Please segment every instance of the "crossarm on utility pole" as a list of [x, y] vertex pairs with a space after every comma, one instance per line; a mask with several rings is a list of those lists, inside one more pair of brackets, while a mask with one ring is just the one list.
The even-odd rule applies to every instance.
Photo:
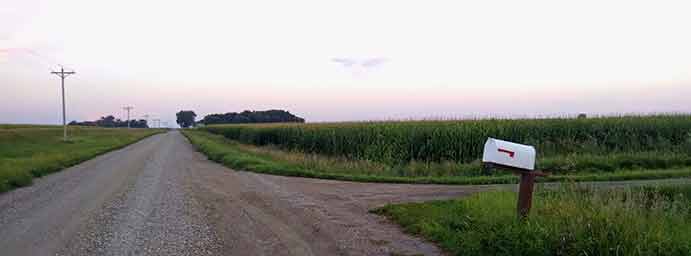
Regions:
[[129, 130], [130, 126], [130, 111], [135, 107], [129, 106], [123, 107], [127, 112], [127, 127]]
[[75, 72], [71, 71], [66, 72], [61, 66], [61, 70], [58, 72], [54, 71], [50, 73], [53, 74], [58, 75], [61, 79], [62, 102], [62, 106], [63, 136], [63, 140], [67, 142], [67, 128], [66, 119], [65, 94], [64, 81], [66, 77], [72, 74], [75, 74]]

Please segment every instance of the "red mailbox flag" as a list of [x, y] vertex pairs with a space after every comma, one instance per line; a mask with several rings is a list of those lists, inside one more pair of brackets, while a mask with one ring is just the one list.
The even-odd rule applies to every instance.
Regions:
[[498, 148], [498, 152], [506, 153], [510, 156], [508, 157], [514, 158], [515, 153], [514, 151], [510, 151], [502, 148]]

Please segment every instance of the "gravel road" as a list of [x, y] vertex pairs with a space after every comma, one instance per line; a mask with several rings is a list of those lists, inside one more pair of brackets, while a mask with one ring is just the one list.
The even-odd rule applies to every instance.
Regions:
[[369, 209], [389, 203], [442, 199], [463, 196], [490, 188], [483, 186], [453, 186], [357, 183], [265, 175], [247, 172], [238, 172], [209, 161], [194, 149], [178, 131], [150, 137], [123, 149], [106, 154], [71, 168], [36, 180], [34, 185], [14, 190], [0, 195], [0, 254], [5, 255], [302, 255], [373, 255], [412, 254], [436, 255], [441, 253], [436, 246], [404, 234], [394, 225], [382, 217], [367, 213]]

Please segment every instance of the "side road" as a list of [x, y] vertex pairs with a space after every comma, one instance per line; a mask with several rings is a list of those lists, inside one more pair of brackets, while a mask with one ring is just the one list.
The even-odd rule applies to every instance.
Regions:
[[[178, 131], [149, 137], [130, 146], [101, 156], [60, 172], [36, 180], [34, 185], [0, 195], [0, 247], [3, 255], [295, 255], [380, 255], [403, 254], [440, 255], [440, 250], [436, 246], [405, 234], [397, 227], [382, 217], [368, 213], [370, 209], [390, 203], [455, 198], [490, 189], [514, 189], [516, 185], [478, 186], [457, 186], [360, 183], [276, 176], [234, 171], [207, 160]], [[596, 186], [686, 182], [690, 179], [677, 180], [607, 183], [597, 183]]]
[[101, 156], [60, 172], [36, 180], [34, 185], [22, 188], [0, 195], [0, 247], [6, 255], [300, 255], [388, 255], [392, 253], [433, 255], [441, 253], [436, 246], [404, 234], [398, 228], [381, 217], [367, 213], [371, 208], [389, 203], [442, 199], [462, 196], [488, 188], [484, 186], [452, 186], [356, 183], [274, 176], [245, 172], [236, 172], [209, 161], [194, 149], [179, 132], [170, 132], [145, 139], [130, 146]]

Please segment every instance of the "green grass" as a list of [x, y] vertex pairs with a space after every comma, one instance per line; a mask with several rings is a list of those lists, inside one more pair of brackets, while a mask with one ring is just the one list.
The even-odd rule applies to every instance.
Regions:
[[59, 126], [51, 125], [40, 125], [22, 124], [0, 124], [0, 129], [13, 129], [32, 128], [56, 128]]
[[62, 127], [54, 126], [5, 125], [0, 125], [0, 193], [14, 188], [29, 185], [34, 177], [39, 177], [79, 163], [109, 151], [126, 146], [148, 136], [163, 131], [158, 129], [112, 129], [71, 126], [68, 131], [71, 139], [66, 142], [62, 140]]
[[545, 191], [536, 194], [532, 212], [525, 221], [518, 220], [516, 214], [516, 193], [503, 191], [479, 193], [465, 199], [391, 205], [372, 211], [386, 216], [402, 226], [406, 232], [422, 236], [439, 244], [441, 248], [453, 255], [691, 255], [691, 185], [674, 187], [659, 187], [600, 190], [593, 190], [574, 187], [562, 188], [556, 191]]
[[[235, 169], [280, 175], [368, 182], [407, 183], [434, 184], [501, 184], [516, 183], [518, 178], [505, 172], [497, 172], [488, 176], [465, 172], [453, 163], [413, 163], [406, 165], [391, 166], [377, 162], [325, 156], [295, 152], [290, 152], [270, 147], [260, 147], [243, 144], [227, 139], [220, 135], [214, 134], [199, 130], [184, 130], [183, 134], [203, 153], [210, 159]], [[573, 172], [568, 174], [556, 175], [538, 179], [539, 182], [554, 181], [603, 181], [691, 177], [691, 167], [678, 169], [656, 170], [620, 170], [603, 173], [581, 172]]]
[[[424, 121], [300, 124], [267, 124], [207, 126], [201, 129], [247, 144], [262, 146], [270, 145], [283, 150], [381, 163], [391, 166], [404, 166], [414, 164], [429, 165], [451, 163], [455, 166], [453, 172], [463, 172], [465, 176], [481, 175], [480, 160], [485, 140], [492, 137], [536, 146], [538, 153], [537, 168], [549, 170], [556, 174], [570, 174], [574, 172], [614, 172], [620, 170], [665, 169], [691, 166], [691, 115], [659, 115], [655, 116], [634, 116], [573, 119], [478, 120], [458, 121]], [[414, 176], [436, 176], [433, 172]], [[439, 168], [429, 168], [433, 170], [444, 170]]]

